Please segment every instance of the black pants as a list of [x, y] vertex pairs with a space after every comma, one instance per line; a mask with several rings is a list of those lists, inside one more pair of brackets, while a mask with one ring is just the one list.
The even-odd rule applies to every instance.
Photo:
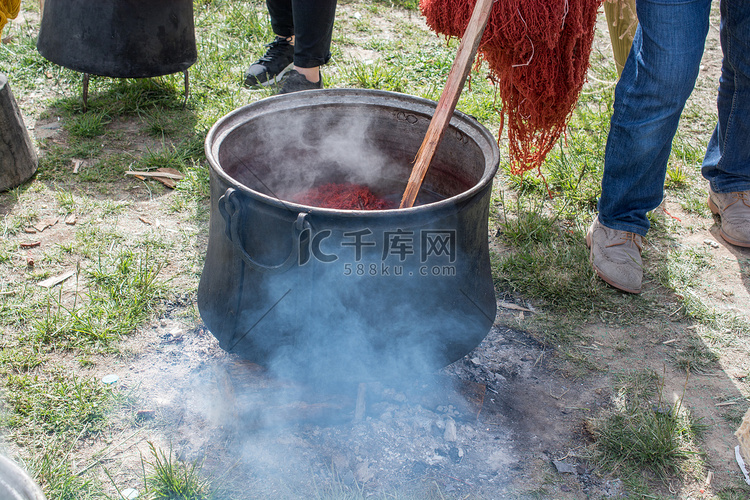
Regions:
[[335, 16], [336, 0], [266, 0], [267, 7], [271, 18], [272, 29], [275, 34], [284, 37], [295, 36], [295, 42], [294, 65], [303, 68], [317, 67], [327, 63], [330, 58], [330, 48]]

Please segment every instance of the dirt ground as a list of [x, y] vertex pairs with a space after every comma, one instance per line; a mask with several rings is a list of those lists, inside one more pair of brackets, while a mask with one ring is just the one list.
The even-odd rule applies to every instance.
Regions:
[[[135, 393], [134, 420], [117, 421], [107, 438], [79, 442], [81, 456], [98, 457], [120, 487], [140, 488], [141, 457], [148, 456], [148, 443], [172, 450], [183, 460], [205, 460], [205, 467], [230, 488], [243, 488], [251, 498], [304, 497], [303, 492], [327, 492], [330, 484], [347, 486], [368, 493], [433, 489], [462, 498], [517, 498], [525, 495], [557, 499], [616, 498], [626, 495], [625, 484], [614, 474], [605, 474], [585, 458], [590, 441], [586, 422], [610, 405], [614, 375], [635, 368], [649, 368], [665, 376], [665, 397], [682, 400], [709, 427], [700, 445], [706, 454], [706, 476], [698, 478], [677, 478], [658, 494], [675, 498], [710, 498], [723, 488], [740, 485], [741, 476], [734, 458], [735, 430], [723, 415], [738, 405], [745, 407], [750, 390], [750, 361], [743, 346], [723, 345], [718, 369], [686, 376], [667, 362], [676, 350], [692, 342], [705, 343], [699, 327], [688, 322], [646, 318], [639, 324], [616, 328], [605, 320], [587, 325], [579, 347], [598, 368], [577, 379], [562, 367], [555, 351], [536, 342], [517, 326], [534, 311], [511, 308], [501, 300], [495, 327], [474, 351], [439, 374], [402, 383], [376, 382], [323, 391], [268, 376], [261, 368], [225, 353], [199, 320], [192, 297], [175, 297], [163, 316], [125, 341], [123, 357], [94, 357], [92, 367], [82, 369], [73, 357], [61, 353], [59, 362], [86, 376], [118, 375], [118, 391]], [[668, 198], [663, 208], [681, 222], [675, 243], [688, 248], [707, 249], [719, 264], [705, 278], [706, 296], [713, 307], [750, 318], [750, 251], [727, 245], [719, 235], [717, 222], [687, 213]], [[175, 193], [167, 191], [156, 197], [134, 190], [121, 193], [130, 201], [119, 221], [135, 233], [154, 231], [168, 238], [194, 237], [200, 250], [206, 246], [206, 230], [172, 213], [168, 208]], [[694, 101], [712, 110], [719, 65], [718, 22], [713, 23]], [[43, 244], [72, 238], [72, 227], [60, 222], [35, 236]], [[676, 299], [648, 278], [643, 295], [659, 303], [677, 305]], [[40, 120], [29, 127], [36, 138], [51, 137], [60, 132], [51, 122]], [[39, 220], [55, 216], [56, 208], [43, 191], [37, 195]], [[23, 106], [33, 106], [34, 95], [20, 97]], [[65, 283], [63, 293], [72, 293], [72, 283]], [[655, 253], [666, 250], [653, 245], [647, 252]], [[0, 206], [0, 213], [8, 213], [13, 206]], [[81, 216], [78, 224], [85, 223], [90, 214]]]

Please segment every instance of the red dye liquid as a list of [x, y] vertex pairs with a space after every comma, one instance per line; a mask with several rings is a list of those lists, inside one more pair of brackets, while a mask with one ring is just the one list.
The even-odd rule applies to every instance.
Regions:
[[298, 193], [290, 198], [290, 200], [301, 204], [319, 207], [346, 210], [382, 210], [396, 208], [393, 203], [377, 196], [366, 186], [346, 183], [329, 183]]

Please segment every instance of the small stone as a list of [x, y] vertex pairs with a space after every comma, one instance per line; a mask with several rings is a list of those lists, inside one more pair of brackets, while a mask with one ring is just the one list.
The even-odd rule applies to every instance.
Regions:
[[457, 427], [455, 422], [452, 418], [448, 418], [445, 422], [444, 439], [448, 442], [453, 442], [457, 441]]
[[719, 243], [713, 240], [707, 239], [705, 239], [703, 243], [713, 248], [718, 248], [720, 247]]
[[110, 374], [103, 377], [102, 378], [102, 382], [107, 385], [111, 385], [116, 384], [119, 379], [119, 377], [115, 374]]
[[368, 462], [362, 462], [357, 465], [355, 469], [354, 473], [356, 480], [360, 483], [366, 483], [374, 478], [374, 474], [371, 470]]
[[553, 460], [553, 463], [559, 473], [568, 473], [575, 474], [577, 471], [575, 465], [571, 465], [558, 460]]
[[126, 488], [120, 492], [123, 499], [126, 500], [134, 500], [138, 498], [139, 494], [137, 490], [132, 488]]

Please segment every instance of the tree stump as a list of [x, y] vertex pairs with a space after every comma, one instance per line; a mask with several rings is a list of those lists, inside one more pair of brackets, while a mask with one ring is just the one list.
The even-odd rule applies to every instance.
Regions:
[[16, 187], [26, 181], [37, 171], [38, 159], [20, 112], [5, 75], [0, 72], [0, 192]]

